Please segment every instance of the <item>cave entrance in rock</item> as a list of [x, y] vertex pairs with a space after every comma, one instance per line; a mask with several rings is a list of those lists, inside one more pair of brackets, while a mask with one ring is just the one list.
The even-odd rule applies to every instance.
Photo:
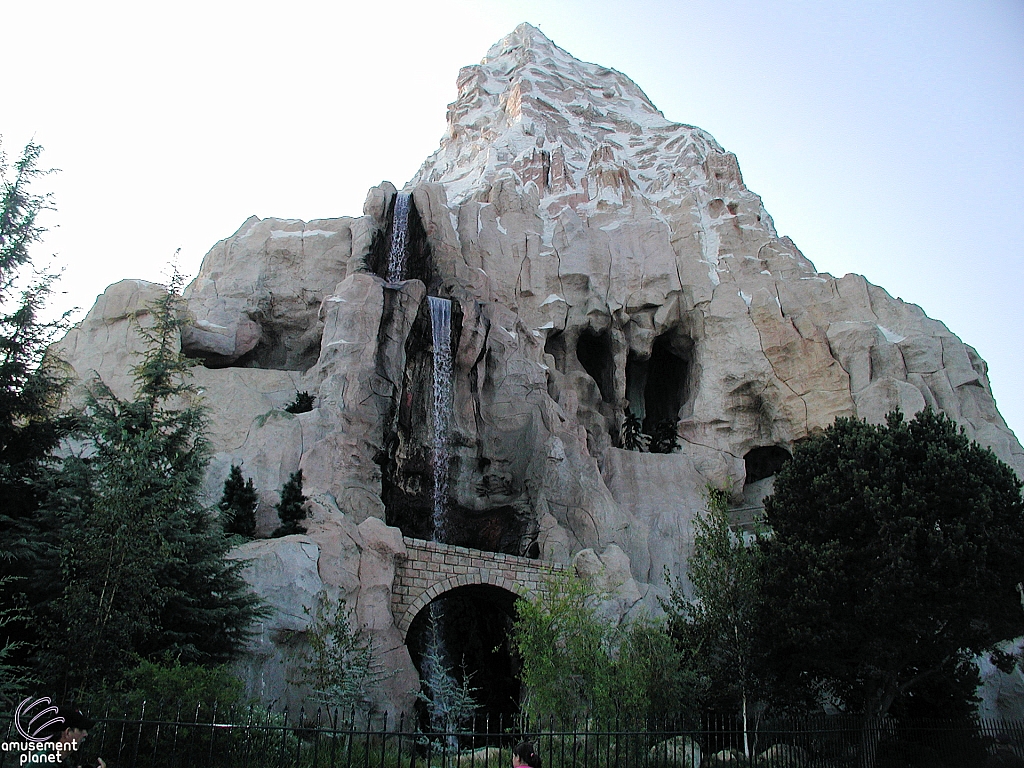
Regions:
[[581, 333], [577, 341], [576, 354], [578, 360], [585, 370], [597, 384], [603, 400], [610, 403], [615, 401], [614, 392], [614, 360], [610, 335], [606, 332], [596, 332], [588, 328]]
[[744, 456], [744, 460], [746, 473], [745, 478], [745, 485], [753, 484], [776, 474], [791, 457], [790, 452], [780, 446], [764, 446], [752, 449]]
[[631, 352], [628, 358], [626, 370], [627, 396], [630, 411], [641, 420], [644, 434], [653, 434], [656, 426], [665, 421], [678, 422], [680, 411], [688, 397], [688, 381], [692, 343], [689, 339], [677, 337], [669, 332], [656, 337], [649, 357], [644, 358]]
[[[516, 595], [502, 588], [490, 585], [470, 585], [456, 588], [442, 594], [420, 611], [410, 625], [406, 640], [413, 662], [423, 679], [425, 655], [432, 612], [441, 616], [441, 634], [454, 676], [460, 684], [467, 675], [470, 688], [477, 689], [472, 695], [479, 706], [477, 714], [495, 719], [502, 717], [508, 723], [519, 711], [520, 692], [519, 665], [512, 651], [511, 633], [514, 620]], [[417, 708], [422, 726], [429, 725], [425, 705], [418, 701]]]

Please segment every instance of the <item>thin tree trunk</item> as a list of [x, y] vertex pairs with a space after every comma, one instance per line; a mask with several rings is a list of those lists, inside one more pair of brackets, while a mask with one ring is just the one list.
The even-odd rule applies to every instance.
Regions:
[[881, 731], [884, 719], [887, 714], [896, 695], [896, 686], [894, 681], [886, 681], [868, 700], [865, 710], [865, 717], [861, 731], [861, 768], [874, 768], [881, 738]]

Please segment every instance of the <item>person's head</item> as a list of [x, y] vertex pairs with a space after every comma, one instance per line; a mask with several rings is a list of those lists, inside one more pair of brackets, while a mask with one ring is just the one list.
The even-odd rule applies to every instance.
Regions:
[[58, 707], [57, 720], [51, 728], [49, 736], [50, 741], [59, 742], [66, 746], [73, 745], [80, 745], [88, 735], [88, 730], [93, 727], [94, 721], [84, 715], [81, 710], [72, 705], [63, 705]]
[[529, 766], [529, 768], [541, 768], [541, 760], [540, 756], [536, 751], [534, 743], [529, 741], [523, 741], [514, 747], [512, 753], [513, 757], [512, 762], [514, 768], [519, 768], [519, 766]]

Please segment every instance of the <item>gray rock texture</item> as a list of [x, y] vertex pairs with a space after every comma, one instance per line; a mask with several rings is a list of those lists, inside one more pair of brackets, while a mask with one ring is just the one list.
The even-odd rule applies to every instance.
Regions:
[[[395, 558], [402, 556], [401, 535], [430, 536], [432, 370], [428, 294], [452, 299], [454, 359], [449, 508], [453, 544], [576, 564], [617, 591], [617, 614], [656, 609], [664, 567], [681, 574], [692, 546], [691, 522], [708, 484], [731, 488], [737, 505], [757, 503], [772, 466], [753, 471], [757, 449], [785, 450], [844, 415], [880, 422], [894, 407], [911, 416], [927, 404], [947, 414], [1022, 474], [1024, 451], [995, 408], [984, 361], [939, 321], [857, 276], [820, 274], [791, 240], [778, 234], [759, 197], [744, 185], [737, 159], [700, 128], [670, 122], [624, 74], [570, 57], [530, 25], [522, 25], [491, 49], [480, 64], [461, 69], [442, 144], [404, 189], [412, 195], [405, 280], [384, 280], [397, 189], [387, 181], [369, 191], [362, 217], [308, 221], [251, 218], [211, 250], [186, 294], [190, 322], [182, 348], [206, 361], [195, 373], [209, 408], [214, 454], [207, 487], [214, 502], [231, 464], [240, 464], [261, 492], [260, 529], [267, 534], [276, 524], [272, 507], [288, 474], [302, 468], [311, 510], [308, 535], [243, 546], [252, 583], [276, 608], [261, 634], [250, 678], [266, 697], [283, 696], [279, 633], [301, 627], [301, 607], [321, 588], [347, 597], [397, 673], [382, 701], [407, 701], [417, 676], [389, 610]], [[159, 289], [134, 280], [111, 287], [60, 346], [82, 380], [99, 373], [120, 395], [131, 391], [127, 371], [140, 346], [130, 327]], [[650, 431], [660, 423], [674, 424], [680, 447], [669, 455], [641, 453], [616, 448], [627, 409]], [[293, 416], [282, 409], [301, 390], [316, 395], [314, 410]]]

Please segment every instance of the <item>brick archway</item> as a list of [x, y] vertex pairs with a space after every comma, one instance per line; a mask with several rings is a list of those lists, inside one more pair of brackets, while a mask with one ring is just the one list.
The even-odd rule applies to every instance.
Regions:
[[545, 577], [553, 572], [564, 570], [565, 566], [561, 564], [502, 554], [404, 537], [408, 557], [397, 564], [395, 581], [392, 594], [392, 609], [396, 624], [404, 640], [415, 616], [433, 600], [449, 591], [463, 586], [486, 585], [497, 587], [519, 596], [526, 597], [542, 588]]

